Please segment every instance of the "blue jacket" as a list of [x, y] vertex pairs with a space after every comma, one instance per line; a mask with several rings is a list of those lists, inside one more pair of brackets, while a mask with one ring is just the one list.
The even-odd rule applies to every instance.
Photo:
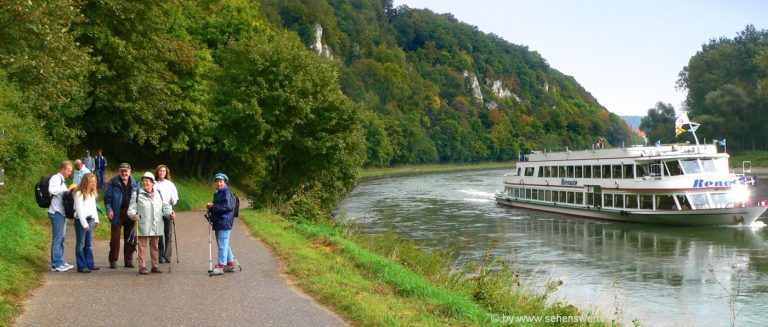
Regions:
[[96, 172], [105, 172], [105, 170], [107, 166], [107, 161], [105, 157], [103, 156], [99, 156], [95, 158], [95, 166]]
[[233, 214], [235, 201], [233, 195], [226, 184], [222, 189], [217, 190], [214, 194], [213, 201], [213, 206], [210, 210], [211, 214], [211, 220], [214, 230], [227, 230], [232, 229], [234, 219]]
[[[111, 212], [115, 213], [111, 222], [114, 225], [120, 221], [122, 199], [123, 193], [122, 195], [121, 179], [119, 175], [110, 180], [106, 188], [106, 192], [104, 197], [104, 201], [107, 213]], [[136, 193], [138, 189], [138, 183], [133, 176], [129, 176], [129, 182], [131, 185], [131, 194]]]

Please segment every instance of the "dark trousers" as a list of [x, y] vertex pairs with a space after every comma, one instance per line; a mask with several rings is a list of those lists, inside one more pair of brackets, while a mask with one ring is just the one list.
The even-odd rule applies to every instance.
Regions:
[[135, 222], [128, 217], [127, 208], [123, 209], [121, 209], [119, 221], [115, 224], [111, 224], [111, 234], [110, 245], [109, 260], [110, 262], [117, 261], [119, 256], [120, 240], [121, 229], [122, 229], [124, 248], [123, 246], [125, 264], [132, 262], [136, 243], [136, 238], [135, 234], [132, 241], [131, 238], [131, 234], [134, 230]]
[[163, 217], [164, 225], [164, 236], [160, 236], [159, 247], [159, 251], [160, 257], [164, 257], [169, 262], [172, 254], [172, 242], [171, 233], [172, 225], [171, 227], [172, 222], [169, 217]]
[[104, 186], [104, 171], [103, 169], [101, 170], [97, 170], [96, 172], [97, 182], [98, 188], [103, 188]]

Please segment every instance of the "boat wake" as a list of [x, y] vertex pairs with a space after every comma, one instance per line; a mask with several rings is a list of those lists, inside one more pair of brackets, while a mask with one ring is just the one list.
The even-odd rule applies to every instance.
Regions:
[[466, 197], [461, 200], [474, 203], [488, 203], [494, 201], [494, 193], [468, 189], [459, 190], [459, 192], [472, 197]]

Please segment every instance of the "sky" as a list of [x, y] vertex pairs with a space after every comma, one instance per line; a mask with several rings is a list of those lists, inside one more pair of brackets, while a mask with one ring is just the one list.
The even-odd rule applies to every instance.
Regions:
[[659, 101], [670, 104], [680, 113], [687, 92], [676, 90], [678, 75], [693, 55], [712, 39], [727, 38], [732, 39], [750, 23], [758, 29], [767, 29], [768, 1], [654, 0], [637, 1], [569, 0], [394, 0], [394, 6], [406, 5], [412, 8], [426, 8], [438, 13], [450, 13], [460, 21], [476, 26], [485, 33], [493, 33], [512, 43], [527, 46], [530, 50], [538, 52], [554, 69], [571, 76], [610, 111], [623, 116], [628, 115], [643, 116]]

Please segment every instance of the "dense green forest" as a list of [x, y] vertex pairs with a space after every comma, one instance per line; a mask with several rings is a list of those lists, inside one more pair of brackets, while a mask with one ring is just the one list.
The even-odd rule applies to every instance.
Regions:
[[[696, 134], [712, 139], [726, 139], [729, 151], [768, 150], [768, 112], [768, 30], [757, 30], [753, 25], [749, 25], [732, 39], [725, 38], [713, 39], [703, 45], [701, 50], [691, 57], [688, 64], [679, 74], [678, 87], [688, 91], [683, 111], [687, 112], [690, 119], [701, 124]], [[676, 139], [673, 132], [676, 113], [671, 105], [660, 103], [650, 109], [641, 126], [651, 140], [661, 140], [665, 142], [684, 141], [694, 141], [688, 132]]]
[[273, 23], [295, 31], [307, 46], [339, 63], [341, 74], [341, 84], [345, 94], [366, 109], [364, 115], [367, 149], [366, 166], [384, 166], [395, 164], [433, 162], [469, 162], [485, 160], [507, 160], [516, 158], [519, 151], [542, 149], [585, 148], [602, 138], [615, 145], [631, 143], [631, 132], [621, 119], [604, 108], [572, 78], [550, 67], [539, 54], [456, 20], [452, 15], [403, 7], [393, 8], [391, 1], [332, 0], [328, 1], [262, 0], [264, 12]]
[[390, 1], [333, 0], [321, 1], [176, 0], [172, 1], [33, 1], [12, 0], [0, 2], [0, 129], [0, 161], [10, 179], [53, 171], [53, 160], [82, 156], [83, 149], [103, 149], [112, 162], [128, 161], [141, 168], [164, 162], [181, 171], [205, 177], [218, 170], [230, 173], [260, 205], [283, 207], [291, 214], [310, 215], [329, 212], [355, 181], [358, 167], [419, 163], [509, 160], [533, 149], [585, 148], [601, 139], [615, 145], [630, 141], [630, 131], [622, 119], [606, 110], [572, 78], [552, 69], [538, 53], [485, 33], [450, 16], [405, 7], [393, 8]]

